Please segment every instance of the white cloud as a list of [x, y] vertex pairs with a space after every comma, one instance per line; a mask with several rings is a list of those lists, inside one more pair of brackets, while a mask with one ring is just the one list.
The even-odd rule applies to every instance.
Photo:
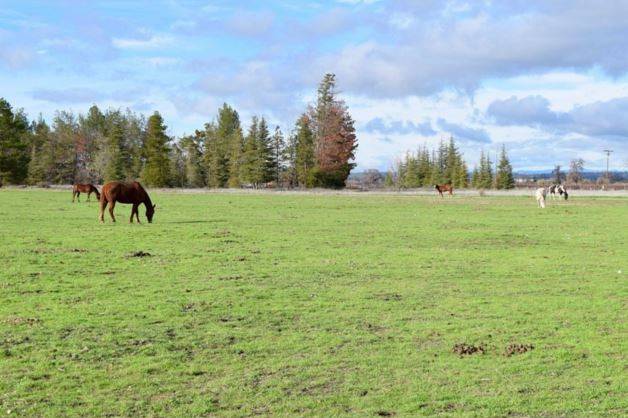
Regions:
[[145, 38], [113, 38], [112, 41], [113, 46], [122, 49], [152, 49], [159, 48], [171, 45], [174, 43], [174, 37], [167, 35], [153, 35]]

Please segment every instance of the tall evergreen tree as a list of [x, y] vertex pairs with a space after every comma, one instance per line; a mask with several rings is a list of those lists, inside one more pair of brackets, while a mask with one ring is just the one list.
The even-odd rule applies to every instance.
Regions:
[[493, 179], [492, 164], [488, 155], [481, 151], [479, 166], [476, 169], [478, 173], [474, 173], [474, 178], [473, 187], [480, 189], [490, 189], [493, 185]]
[[454, 181], [454, 187], [459, 188], [468, 188], [468, 169], [466, 164], [464, 160], [460, 159], [457, 168]]
[[174, 143], [170, 148], [170, 174], [171, 172], [170, 186], [175, 187], [184, 187], [187, 185], [186, 170], [186, 163], [185, 154], [183, 149], [179, 143]]
[[505, 145], [503, 145], [502, 148], [500, 158], [497, 169], [496, 178], [496, 189], [513, 189], [515, 186], [514, 178], [511, 165], [506, 152]]
[[276, 187], [280, 187], [281, 181], [281, 176], [285, 168], [285, 143], [284, 139], [283, 134], [279, 126], [276, 126], [274, 134], [272, 138], [272, 153], [271, 166], [274, 172], [274, 180], [276, 183]]
[[124, 130], [123, 121], [121, 115], [118, 113], [112, 117], [108, 131], [107, 138], [107, 157], [104, 175], [104, 181], [118, 181], [125, 180], [125, 162], [124, 139]]
[[53, 162], [53, 167], [51, 171], [51, 182], [59, 184], [71, 184], [77, 181], [77, 155], [75, 145], [78, 128], [75, 115], [72, 112], [63, 111], [57, 112], [53, 120], [53, 131], [50, 143], [46, 152], [50, 153]]
[[310, 110], [310, 119], [315, 139], [314, 144], [315, 161], [316, 165], [313, 171], [314, 182], [319, 186], [326, 187], [343, 187], [348, 176], [355, 164], [351, 162], [354, 158], [354, 153], [357, 146], [357, 139], [355, 133], [354, 122], [345, 103], [336, 97], [334, 74], [326, 74], [319, 85], [316, 106]]
[[259, 122], [257, 133], [258, 133], [257, 140], [257, 147], [260, 169], [262, 173], [261, 182], [266, 183], [271, 181], [274, 179], [275, 169], [273, 162], [273, 146], [267, 122], [263, 116]]
[[307, 187], [312, 186], [313, 182], [311, 175], [315, 163], [314, 144], [314, 134], [310, 126], [310, 118], [304, 114], [297, 120], [295, 131], [295, 160], [294, 164], [298, 186]]
[[185, 161], [185, 186], [188, 187], [199, 188], [205, 186], [205, 174], [203, 169], [202, 156], [202, 151], [204, 132], [197, 130], [194, 136], [186, 136], [181, 139], [180, 144], [181, 148], [183, 149]]
[[49, 182], [49, 174], [53, 164], [49, 155], [45, 153], [45, 149], [51, 140], [51, 130], [41, 115], [38, 120], [33, 123], [31, 140], [30, 153], [31, 157], [28, 166], [28, 172], [27, 183], [33, 185]]
[[143, 170], [142, 177], [145, 183], [150, 186], [161, 187], [165, 187], [169, 185], [171, 178], [169, 155], [170, 149], [168, 144], [170, 139], [166, 134], [166, 127], [160, 113], [156, 112], [148, 118], [145, 148], [145, 154], [146, 162]]
[[229, 176], [228, 179], [228, 187], [235, 188], [240, 187], [241, 183], [240, 176], [240, 168], [243, 152], [244, 140], [241, 129], [239, 128], [234, 131], [228, 139], [229, 148], [230, 148], [228, 171]]
[[18, 184], [23, 183], [27, 176], [28, 172], [28, 163], [30, 156], [28, 150], [29, 123], [24, 113], [20, 110], [14, 112], [10, 104], [4, 99], [0, 97], [0, 185], [5, 184]]
[[262, 162], [260, 159], [260, 154], [258, 149], [259, 127], [259, 120], [257, 116], [253, 116], [246, 136], [244, 140], [244, 145], [242, 162], [240, 170], [240, 174], [243, 182], [245, 183], [252, 184], [255, 188], [263, 181], [263, 175]]
[[286, 163], [286, 169], [283, 178], [283, 183], [290, 187], [297, 187], [298, 183], [296, 167], [296, 160], [297, 138], [295, 129], [288, 137], [287, 144], [284, 151], [284, 156]]

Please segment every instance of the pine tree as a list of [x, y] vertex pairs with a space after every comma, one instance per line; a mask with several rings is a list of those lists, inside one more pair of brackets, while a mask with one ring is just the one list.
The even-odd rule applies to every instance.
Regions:
[[311, 174], [315, 164], [314, 149], [314, 134], [310, 126], [310, 120], [307, 115], [303, 115], [297, 120], [295, 131], [295, 143], [296, 147], [295, 152], [295, 168], [298, 186], [307, 187], [311, 186], [313, 182]]
[[77, 167], [77, 156], [75, 148], [75, 141], [78, 129], [75, 116], [70, 112], [62, 111], [56, 113], [53, 123], [53, 129], [50, 146], [46, 152], [50, 152], [50, 157], [52, 161], [51, 178], [51, 183], [64, 184], [71, 184], [76, 181]]
[[171, 175], [170, 186], [175, 187], [182, 187], [186, 186], [187, 182], [186, 173], [186, 161], [184, 151], [179, 144], [176, 143], [171, 146], [169, 159], [170, 161], [170, 169]]
[[257, 136], [257, 148], [260, 167], [262, 175], [261, 179], [261, 183], [266, 183], [272, 181], [274, 178], [275, 172], [275, 168], [273, 164], [273, 146], [272, 141], [266, 120], [263, 116], [259, 122]]
[[119, 114], [113, 117], [113, 119], [109, 128], [107, 138], [107, 160], [104, 175], [105, 181], [116, 181], [125, 180], [125, 162], [123, 145], [124, 137], [124, 133], [123, 120]]
[[443, 183], [455, 185], [461, 157], [455, 144], [453, 136], [450, 139], [445, 152], [444, 153], [445, 163], [443, 169]]
[[484, 151], [481, 151], [479, 166], [476, 168], [477, 172], [474, 172], [474, 177], [473, 186], [478, 189], [490, 189], [493, 185], [493, 179], [492, 164], [488, 155], [485, 155]]
[[[431, 165], [430, 179], [429, 184], [431, 185], [442, 184], [442, 173], [440, 160], [437, 156], [435, 152], [432, 152]], [[439, 148], [439, 154], [441, 151]]]
[[197, 130], [194, 136], [185, 136], [180, 141], [180, 145], [184, 153], [185, 175], [186, 180], [185, 185], [187, 187], [197, 188], [205, 186], [205, 176], [203, 170], [202, 157], [202, 153], [201, 149], [204, 136], [204, 132]]
[[155, 112], [148, 120], [145, 147], [146, 162], [142, 174], [143, 181], [149, 186], [162, 187], [168, 186], [171, 180], [171, 176], [169, 156], [170, 149], [168, 144], [171, 139], [165, 134], [166, 128], [163, 119], [159, 113]]
[[205, 163], [207, 176], [207, 183], [209, 187], [226, 187], [229, 181], [233, 184], [239, 184], [240, 159], [242, 150], [242, 141], [243, 141], [239, 116], [236, 110], [225, 103], [218, 111], [217, 123], [209, 123], [205, 125], [205, 153], [203, 158]]
[[47, 145], [51, 140], [51, 129], [40, 114], [38, 121], [33, 123], [30, 150], [30, 160], [28, 166], [28, 170], [27, 183], [33, 185], [46, 183], [49, 179], [49, 173], [51, 169], [52, 162], [49, 155], [44, 152]]
[[20, 110], [14, 112], [8, 102], [4, 99], [0, 97], [0, 185], [5, 184], [22, 184], [28, 175], [28, 163], [30, 156], [28, 152], [28, 148], [29, 124], [25, 114]]
[[244, 139], [244, 143], [242, 161], [240, 169], [240, 175], [243, 183], [252, 184], [255, 188], [261, 182], [262, 176], [258, 148], [258, 129], [259, 121], [257, 116], [253, 116], [246, 136]]
[[280, 187], [281, 183], [281, 176], [285, 168], [285, 162], [284, 158], [285, 154], [285, 143], [283, 135], [279, 126], [276, 126], [274, 134], [272, 138], [272, 155], [271, 166], [274, 171], [274, 180], [276, 183], [276, 187]]
[[238, 127], [231, 135], [228, 142], [230, 146], [229, 162], [228, 169], [228, 176], [229, 174], [227, 185], [231, 188], [235, 188], [240, 187], [241, 183], [240, 176], [240, 169], [244, 144], [244, 140], [241, 129]]
[[207, 178], [206, 181], [208, 187], [216, 188], [223, 187], [227, 180], [226, 166], [227, 161], [218, 138], [216, 126], [213, 122], [205, 124], [204, 137], [204, 142], [205, 144], [203, 158]]
[[477, 188], [479, 188], [479, 169], [477, 165], [476, 165], [472, 173], [471, 181], [472, 187]]
[[313, 184], [324, 187], [343, 187], [348, 175], [355, 165], [351, 162], [354, 158], [354, 153], [357, 146], [357, 140], [353, 121], [344, 102], [336, 98], [334, 74], [326, 74], [319, 85], [316, 106], [310, 110], [310, 118], [315, 139], [314, 144], [314, 150], [316, 166], [312, 172]]
[[286, 162], [286, 169], [283, 176], [283, 183], [290, 187], [296, 187], [298, 184], [296, 166], [296, 158], [297, 140], [296, 133], [292, 133], [288, 138], [288, 143], [284, 150], [284, 159]]
[[514, 179], [512, 171], [512, 167], [509, 161], [504, 144], [502, 147], [500, 159], [498, 166], [495, 180], [497, 189], [513, 189], [515, 185]]
[[454, 187], [459, 188], [468, 188], [468, 169], [466, 164], [464, 160], [460, 159], [456, 172], [456, 176], [454, 182]]

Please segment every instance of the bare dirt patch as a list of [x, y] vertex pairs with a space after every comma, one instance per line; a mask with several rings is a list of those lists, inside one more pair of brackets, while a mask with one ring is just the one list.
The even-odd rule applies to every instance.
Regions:
[[460, 356], [478, 354], [485, 354], [486, 350], [484, 346], [482, 345], [477, 346], [469, 344], [463, 343], [459, 343], [454, 345], [452, 351]]
[[9, 325], [25, 325], [32, 326], [42, 321], [38, 318], [34, 318], [16, 317], [10, 317], [6, 319], [3, 322]]
[[511, 344], [506, 347], [506, 349], [504, 355], [508, 357], [518, 354], [522, 354], [532, 350], [534, 349], [534, 346], [530, 344]]
[[147, 257], [151, 257], [152, 255], [152, 254], [140, 250], [140, 251], [133, 252], [128, 255], [129, 258], [137, 257], [138, 258]]
[[385, 301], [399, 301], [403, 298], [402, 297], [400, 294], [396, 293], [385, 293], [377, 295], [378, 298]]

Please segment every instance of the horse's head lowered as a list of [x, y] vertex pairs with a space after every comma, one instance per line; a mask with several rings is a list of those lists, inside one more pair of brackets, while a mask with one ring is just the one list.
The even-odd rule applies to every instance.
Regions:
[[146, 216], [149, 223], [152, 223], [152, 220], [154, 215], [156, 204], [148, 204], [150, 205], [146, 205]]

